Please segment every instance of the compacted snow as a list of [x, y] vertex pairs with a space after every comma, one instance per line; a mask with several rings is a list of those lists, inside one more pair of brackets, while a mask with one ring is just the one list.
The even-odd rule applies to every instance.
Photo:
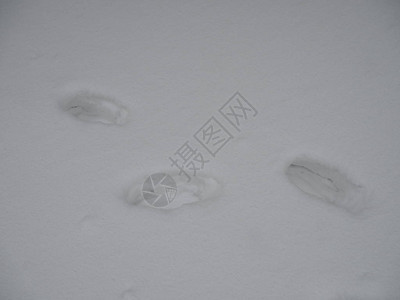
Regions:
[[1, 149], [0, 238], [0, 300], [57, 299], [92, 300], [201, 299], [392, 300], [400, 298], [400, 1], [184, 1], [64, 0], [0, 1], [0, 99]]

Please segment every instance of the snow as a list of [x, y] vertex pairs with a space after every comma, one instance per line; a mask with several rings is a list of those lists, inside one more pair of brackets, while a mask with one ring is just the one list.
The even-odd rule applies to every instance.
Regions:
[[350, 213], [359, 214], [369, 206], [369, 197], [364, 187], [360, 185], [354, 184], [351, 180], [334, 168], [325, 165], [319, 162], [306, 158], [299, 158], [289, 165], [286, 171], [289, 180], [302, 191], [346, 210]]
[[[0, 2], [0, 123], [1, 129], [0, 270], [0, 299], [124, 299], [319, 299], [400, 299], [400, 185], [400, 117], [400, 3], [396, 1], [141, 1], [18, 0]], [[332, 195], [315, 175], [295, 178], [312, 184], [314, 196], [302, 191], [287, 176], [288, 167], [305, 157], [307, 167], [322, 166], [330, 179], [347, 187], [362, 186], [368, 198], [368, 207], [355, 214], [340, 205], [332, 205], [314, 195]], [[130, 195], [140, 195], [140, 187], [145, 177], [158, 172], [172, 173], [178, 185], [177, 208], [157, 209], [143, 203], [132, 203]], [[169, 159], [187, 140], [210, 161], [190, 184], [179, 178]], [[193, 135], [212, 117], [220, 121], [234, 137], [214, 157], [205, 151]], [[218, 111], [238, 90], [258, 112], [248, 119], [238, 131]], [[82, 122], [59, 108], [62, 99], [72, 99], [90, 110], [90, 118], [101, 122]], [[126, 123], [116, 121], [120, 110], [130, 113]]]
[[74, 95], [67, 98], [60, 102], [61, 108], [72, 115], [81, 120], [91, 122], [98, 122], [108, 124], [122, 125], [126, 123], [128, 118], [128, 110], [122, 105], [118, 103], [114, 99], [88, 91], [79, 91]]
[[[223, 186], [221, 182], [209, 175], [197, 174], [189, 180], [184, 176], [179, 175], [179, 172], [170, 172], [168, 174], [174, 182], [177, 187], [177, 191], [169, 205], [161, 207], [165, 209], [175, 209], [186, 204], [192, 204], [199, 201], [204, 202], [208, 200], [216, 200], [223, 192]], [[144, 188], [144, 184], [147, 180], [147, 178], [142, 178], [134, 183], [128, 192], [126, 202], [132, 204], [146, 204], [143, 193]], [[150, 207], [154, 207], [156, 205], [150, 205]], [[160, 173], [165, 175], [166, 173]]]

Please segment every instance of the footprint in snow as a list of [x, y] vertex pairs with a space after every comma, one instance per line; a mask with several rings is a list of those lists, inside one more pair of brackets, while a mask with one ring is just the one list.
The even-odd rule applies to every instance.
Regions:
[[123, 125], [127, 122], [128, 116], [128, 110], [114, 99], [104, 95], [84, 90], [78, 92], [62, 101], [61, 106], [63, 110], [69, 113], [73, 116], [81, 120], [91, 122], [99, 122], [105, 124]]
[[[161, 209], [174, 209], [186, 204], [189, 204], [201, 201], [205, 201], [210, 199], [214, 199], [218, 197], [222, 194], [222, 184], [214, 178], [210, 176], [197, 175], [196, 177], [192, 177], [190, 182], [187, 182], [186, 178], [181, 176], [178, 174], [168, 173], [176, 183], [176, 194], [173, 200], [166, 206], [158, 208]], [[143, 178], [137, 181], [130, 189], [127, 196], [127, 202], [136, 205], [140, 204], [149, 207], [156, 208], [150, 205], [144, 200], [143, 193], [143, 186], [147, 178]]]
[[356, 184], [340, 171], [335, 168], [312, 159], [298, 158], [289, 165], [286, 170], [286, 175], [291, 183], [304, 192], [345, 210], [351, 213], [357, 214], [364, 210], [368, 204], [366, 192], [363, 186]]

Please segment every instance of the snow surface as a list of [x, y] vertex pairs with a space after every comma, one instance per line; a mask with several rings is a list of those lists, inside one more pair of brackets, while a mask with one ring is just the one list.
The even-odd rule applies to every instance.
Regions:
[[[0, 70], [1, 178], [0, 221], [0, 299], [142, 300], [147, 299], [283, 299], [309, 300], [362, 299], [400, 299], [400, 9], [400, 1], [220, 1], [2, 0], [0, 4]], [[192, 137], [211, 116], [220, 117], [218, 110], [238, 90], [259, 112], [246, 122], [240, 132], [225, 122], [234, 137], [215, 157], [208, 155], [202, 183], [215, 179], [209, 199], [166, 210], [131, 204], [128, 195], [139, 179], [160, 171], [176, 172], [168, 158], [188, 139], [199, 151], [203, 148]], [[305, 157], [319, 163], [356, 186], [363, 186], [370, 200], [367, 208], [356, 215], [304, 192], [287, 177], [288, 167]], [[101, 120], [113, 123], [120, 107], [129, 111], [128, 123], [115, 126], [94, 122], [82, 122], [60, 109], [59, 102], [78, 91], [87, 91], [123, 105], [100, 110], [96, 102], [82, 102]], [[201, 184], [186, 186], [183, 182], [183, 202], [191, 202], [199, 191], [210, 191]], [[317, 191], [325, 193], [318, 178], [308, 172], [307, 179]]]
[[64, 99], [60, 103], [60, 107], [65, 111], [70, 113], [70, 114], [83, 121], [94, 122], [98, 122], [106, 124], [122, 125], [126, 123], [128, 118], [128, 110], [122, 105], [118, 103], [114, 99], [88, 91], [78, 91], [73, 95]]
[[306, 159], [297, 159], [289, 165], [286, 171], [289, 180], [301, 190], [306, 193], [319, 198], [344, 209], [351, 213], [357, 214], [362, 212], [369, 207], [370, 198], [363, 186], [355, 184], [352, 181], [339, 171], [331, 167], [311, 159]]

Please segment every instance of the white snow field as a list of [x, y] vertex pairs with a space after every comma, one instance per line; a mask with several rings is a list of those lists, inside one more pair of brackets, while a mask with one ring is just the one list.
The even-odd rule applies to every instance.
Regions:
[[[253, 1], [1, 0], [0, 5], [0, 138], [1, 167], [0, 210], [0, 300], [235, 300], [250, 299], [317, 300], [397, 300], [400, 295], [400, 1], [315, 0]], [[160, 185], [152, 179], [143, 193], [144, 181], [152, 174], [170, 174], [178, 187]], [[161, 202], [155, 197], [164, 191], [169, 193]]]

